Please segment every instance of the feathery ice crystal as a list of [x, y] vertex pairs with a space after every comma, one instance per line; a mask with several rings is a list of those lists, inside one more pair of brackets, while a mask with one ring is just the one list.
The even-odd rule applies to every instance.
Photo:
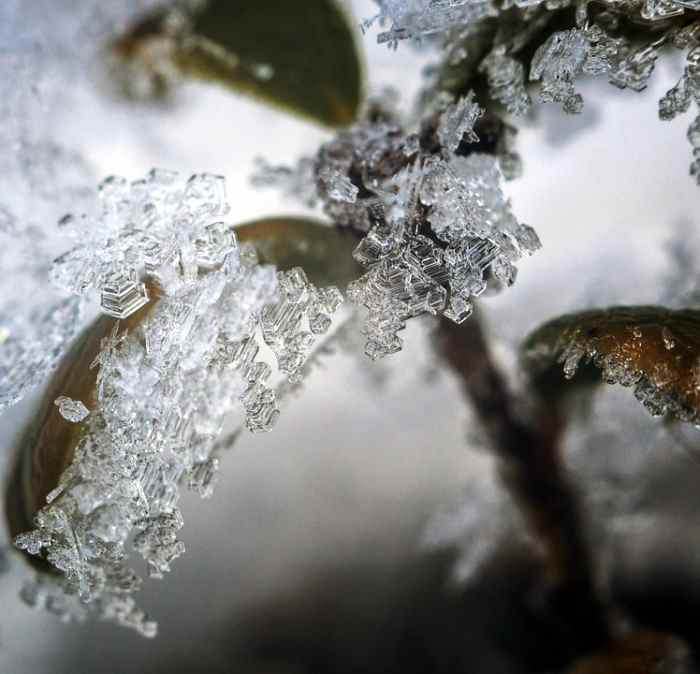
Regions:
[[476, 128], [482, 113], [472, 93], [444, 108], [431, 128], [421, 129], [420, 133], [406, 133], [395, 119], [379, 111], [378, 120], [361, 122], [321, 147], [315, 159], [302, 158], [297, 171], [263, 164], [253, 183], [260, 185], [300, 186], [304, 174], [308, 179], [300, 191], [307, 203], [320, 200], [327, 215], [338, 225], [349, 227], [365, 235], [354, 251], [354, 257], [368, 272], [347, 288], [350, 301], [367, 309], [365, 353], [372, 359], [382, 357], [401, 349], [401, 340], [397, 334], [409, 318], [425, 314], [442, 314], [460, 324], [472, 313], [472, 300], [485, 292], [489, 278], [507, 287], [515, 281], [517, 271], [514, 264], [523, 254], [531, 254], [541, 246], [532, 227], [518, 223], [501, 188], [502, 177], [498, 157], [473, 151], [471, 145], [479, 141]]
[[[179, 485], [183, 483], [203, 496], [210, 495], [219, 462], [217, 439], [225, 423], [231, 427], [244, 422], [250, 431], [267, 431], [279, 414], [269, 364], [257, 359], [260, 346], [266, 345], [274, 353], [280, 373], [296, 382], [317, 336], [326, 332], [343, 297], [336, 288], [314, 288], [300, 268], [278, 273], [273, 266], [259, 264], [253, 246], [238, 246], [233, 228], [219, 219], [228, 212], [222, 178], [206, 174], [193, 176], [184, 185], [175, 173], [154, 170], [142, 181], [109, 178], [100, 187], [100, 206], [96, 214], [64, 219], [79, 244], [55, 262], [52, 279], [64, 289], [83, 294], [93, 289], [100, 296], [102, 311], [117, 320], [92, 367], [98, 367], [96, 399], [88, 416], [84, 404], [61, 396], [56, 401], [67, 423], [82, 423], [84, 429], [68, 468], [36, 517], [36, 529], [16, 537], [14, 544], [32, 554], [42, 554], [62, 575], [55, 578], [41, 577], [23, 596], [65, 617], [81, 618], [90, 612], [131, 627], [148, 636], [155, 634], [156, 624], [135, 607], [132, 595], [141, 581], [127, 563], [126, 541], [133, 535], [132, 548], [144, 557], [151, 577], [161, 577], [185, 548], [175, 535], [183, 521], [177, 506]], [[150, 311], [131, 332], [120, 331], [118, 322], [150, 301]], [[145, 288], [158, 288], [158, 300]]]
[[[700, 8], [698, 2], [679, 0], [606, 0], [599, 4], [566, 0], [510, 0], [502, 3], [480, 0], [376, 0], [380, 13], [362, 24], [366, 29], [376, 21], [389, 25], [389, 29], [379, 33], [377, 41], [395, 47], [401, 39], [437, 42], [443, 49], [443, 62], [452, 69], [463, 70], [461, 77], [470, 83], [479, 74], [485, 75], [491, 98], [504, 105], [510, 114], [524, 115], [532, 103], [526, 89], [526, 79], [540, 83], [539, 102], [560, 102], [567, 113], [579, 113], [584, 101], [574, 88], [575, 79], [585, 75], [605, 75], [613, 86], [640, 92], [645, 89], [662, 49], [670, 45], [687, 53], [686, 65], [679, 82], [664, 95], [659, 104], [659, 118], [669, 120], [687, 111], [692, 102], [700, 107], [700, 25], [692, 14]], [[700, 182], [700, 117], [696, 117], [688, 129], [688, 140], [694, 150], [690, 173]], [[546, 26], [553, 21], [570, 23], [570, 28], [551, 33], [537, 46]], [[522, 61], [525, 46], [536, 49], [529, 64]], [[494, 34], [492, 17], [503, 17], [502, 24]], [[629, 29], [636, 23], [647, 28], [646, 32]]]

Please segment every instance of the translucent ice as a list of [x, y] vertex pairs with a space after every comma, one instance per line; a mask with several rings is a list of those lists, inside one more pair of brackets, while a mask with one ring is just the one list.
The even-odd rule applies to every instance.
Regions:
[[72, 399], [65, 396], [59, 396], [54, 402], [63, 418], [69, 421], [77, 423], [88, 417], [89, 411], [81, 401]]

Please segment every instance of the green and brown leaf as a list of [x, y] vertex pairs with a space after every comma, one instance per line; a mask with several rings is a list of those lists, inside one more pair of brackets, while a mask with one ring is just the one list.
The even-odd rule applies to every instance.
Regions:
[[599, 379], [591, 375], [594, 367], [602, 370], [603, 380], [609, 383], [635, 387], [635, 394], [653, 415], [669, 414], [682, 420], [697, 423], [700, 419], [700, 312], [693, 310], [672, 310], [654, 306], [631, 306], [594, 310], [566, 315], [545, 324], [530, 334], [522, 346], [522, 361], [542, 398], [554, 400], [565, 394], [564, 381], [574, 376], [579, 369], [584, 372], [578, 388], [590, 386]]
[[163, 11], [146, 17], [132, 27], [113, 44], [112, 53], [125, 64], [141, 66], [141, 74], [151, 76], [153, 94], [162, 94], [167, 89], [169, 75], [175, 73], [180, 77], [210, 82], [258, 99], [327, 126], [346, 126], [354, 121], [362, 104], [364, 91], [363, 68], [354, 29], [346, 11], [337, 0], [305, 0], [302, 4], [285, 0], [210, 0], [199, 10], [179, 21], [173, 21], [172, 11]]

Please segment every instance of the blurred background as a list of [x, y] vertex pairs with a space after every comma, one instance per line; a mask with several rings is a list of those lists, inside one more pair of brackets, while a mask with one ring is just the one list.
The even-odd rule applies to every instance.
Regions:
[[[82, 674], [154, 672], [437, 671], [517, 671], [494, 644], [492, 631], [518, 620], [485, 584], [464, 588], [449, 581], [470, 526], [498, 525], [500, 493], [489, 456], [473, 448], [476, 426], [454, 376], [433, 353], [430, 321], [412, 321], [401, 353], [374, 365], [363, 357], [359, 326], [304, 384], [303, 394], [287, 402], [273, 432], [258, 436], [243, 434], [223, 462], [221, 478], [211, 500], [183, 495], [185, 554], [162, 581], [147, 581], [138, 602], [159, 621], [159, 635], [153, 642], [109, 624], [65, 625], [22, 604], [17, 593], [30, 572], [22, 559], [8, 551], [0, 581], [0, 673], [5, 674]], [[581, 83], [586, 104], [582, 116], [566, 116], [555, 106], [540, 106], [536, 117], [520, 123], [517, 148], [524, 160], [524, 176], [506, 186], [518, 217], [538, 230], [544, 249], [521, 264], [518, 282], [510, 291], [480, 303], [500, 361], [511, 366], [518, 341], [543, 320], [584, 305], [658, 302], [669, 266], [666, 242], [695, 227], [699, 192], [688, 172], [687, 117], [663, 124], [657, 117], [657, 100], [679, 76], [681, 65], [670, 59], [660, 61], [647, 92], [619, 91], [602, 82]], [[98, 12], [97, 0], [5, 2], [0, 9], [2, 91], [29, 86], [29, 122], [41, 129], [37, 134], [77, 153], [75, 186], [112, 173], [136, 179], [153, 166], [226, 175], [233, 221], [307, 211], [274, 191], [256, 191], [249, 182], [255, 156], [290, 165], [302, 154], [313, 154], [330, 132], [214, 87], [187, 83], [168, 107], [119, 103], [100, 87], [98, 71], [71, 57], [71, 13]], [[617, 570], [624, 575], [642, 577], [669, 540], [682, 542], [676, 560], [692, 577], [700, 572], [700, 550], [691, 497], [699, 466], [684, 454], [656, 444], [656, 427], [627, 391], [608, 390], [597, 396], [591, 422], [605, 452], [585, 456], [575, 428], [568, 446], [571, 469], [589, 477], [593, 491], [601, 474], [646, 485], [649, 465], [655, 466], [651, 501], [657, 522], [674, 522], [675, 529], [656, 525], [635, 536], [628, 527], [615, 545]], [[376, 44], [374, 31], [361, 39], [371, 91], [396, 86], [407, 108], [419, 86], [421, 69], [432, 57], [402, 43], [396, 53]], [[58, 192], [37, 205], [36, 227], [52, 229], [71, 193], [49, 169], [39, 178]], [[4, 461], [12, 455], [17, 433], [36, 407], [36, 395], [0, 416]], [[455, 512], [452, 548], [427, 549], [425, 527], [442, 511]], [[370, 0], [347, 1], [357, 20], [375, 13]], [[47, 54], [37, 87], [33, 84], [32, 53]], [[8, 195], [27, 177], [16, 171], [1, 184]], [[17, 293], [11, 277], [0, 273], [1, 293]], [[8, 136], [17, 120], [6, 116], [2, 123]]]

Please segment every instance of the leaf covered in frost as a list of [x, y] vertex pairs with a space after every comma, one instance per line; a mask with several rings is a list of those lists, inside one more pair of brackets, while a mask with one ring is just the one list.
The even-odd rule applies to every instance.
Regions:
[[[692, 310], [670, 310], [654, 306], [630, 306], [594, 310], [566, 315], [545, 324], [530, 334], [523, 346], [523, 361], [538, 386], [548, 398], [560, 391], [553, 374], [558, 363], [566, 379], [573, 379], [581, 363], [593, 365], [601, 370], [604, 382], [633, 387], [635, 395], [653, 416], [668, 414], [693, 423], [700, 423], [700, 312]], [[557, 386], [556, 390], [547, 392], [546, 386]]]

